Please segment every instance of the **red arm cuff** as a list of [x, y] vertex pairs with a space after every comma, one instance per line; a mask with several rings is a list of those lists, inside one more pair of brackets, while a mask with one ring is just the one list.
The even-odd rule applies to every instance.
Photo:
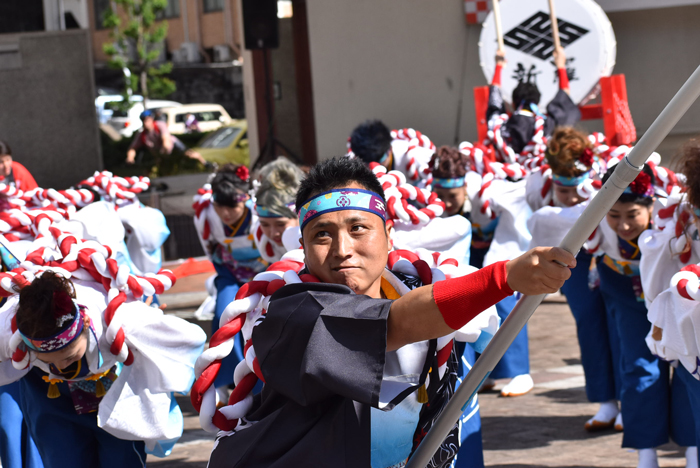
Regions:
[[494, 86], [499, 86], [501, 85], [501, 81], [502, 69], [503, 67], [501, 63], [497, 63], [496, 66], [491, 84]]
[[447, 325], [454, 330], [460, 329], [477, 315], [515, 292], [507, 285], [506, 270], [506, 261], [498, 262], [465, 276], [437, 282], [433, 286], [433, 298]]
[[561, 90], [565, 90], [569, 89], [570, 85], [569, 86], [569, 81], [566, 69], [560, 68], [557, 71], [559, 79], [559, 86]]

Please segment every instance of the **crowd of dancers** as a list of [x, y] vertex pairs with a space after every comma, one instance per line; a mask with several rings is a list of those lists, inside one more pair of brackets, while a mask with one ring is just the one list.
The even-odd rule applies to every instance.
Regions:
[[[560, 92], [541, 110], [537, 86], [525, 80], [514, 90], [509, 113], [499, 86], [505, 56], [499, 52], [487, 109], [488, 135], [486, 141], [439, 147], [414, 128], [391, 130], [378, 120], [365, 121], [350, 133], [347, 155], [323, 161], [305, 172], [282, 156], [252, 174], [246, 166], [223, 165], [196, 194], [194, 223], [204, 250], [217, 272], [209, 289], [213, 315], [211, 342], [199, 327], [161, 311], [157, 297], [175, 282], [174, 274], [161, 268], [160, 248], [169, 234], [162, 213], [139, 202], [137, 194], [149, 188], [148, 179], [99, 173], [66, 191], [19, 185], [11, 176], [0, 182], [2, 271], [0, 281], [0, 455], [3, 467], [145, 467], [146, 453], [166, 457], [183, 432], [183, 418], [173, 394], [189, 393], [203, 428], [217, 435], [209, 467], [369, 466], [384, 468], [404, 466], [521, 295], [563, 292], [575, 319], [588, 400], [601, 406], [581, 430], [623, 430], [622, 446], [637, 450], [640, 468], [659, 467], [655, 448], [671, 440], [686, 448], [686, 466], [696, 468], [700, 415], [700, 347], [698, 337], [700, 286], [700, 141], [687, 142], [678, 174], [662, 166], [655, 152], [575, 257], [556, 247], [631, 148], [608, 146], [603, 135], [582, 132], [578, 107], [569, 98], [563, 50], [556, 51]], [[431, 460], [431, 467], [484, 467], [479, 406], [475, 396]], [[514, 398], [531, 391], [527, 330], [523, 329], [481, 388], [493, 389], [496, 379], [509, 379], [500, 394]], [[0, 159], [12, 154], [2, 142]]]

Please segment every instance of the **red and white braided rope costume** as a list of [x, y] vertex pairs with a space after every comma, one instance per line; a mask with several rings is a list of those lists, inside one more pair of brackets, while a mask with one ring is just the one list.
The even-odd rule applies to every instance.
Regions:
[[[63, 217], [54, 210], [34, 210], [22, 214], [31, 221], [28, 229], [35, 239], [26, 257], [19, 255], [20, 267], [0, 274], [0, 295], [10, 299], [0, 312], [0, 322], [7, 328], [0, 330], [4, 345], [0, 349], [0, 360], [10, 358], [15, 371], [8, 373], [8, 366], [0, 367], [0, 386], [21, 377], [33, 366], [39, 366], [53, 378], [61, 378], [50, 373], [50, 368], [26, 348], [17, 329], [15, 318], [19, 290], [44, 272], [50, 270], [72, 280], [78, 295], [78, 302], [87, 304], [98, 342], [102, 361], [97, 359], [96, 351], [88, 353], [91, 375], [103, 373], [119, 362], [127, 366], [113, 388], [104, 397], [99, 408], [100, 426], [117, 437], [136, 440], [145, 440], [151, 448], [159, 440], [178, 438], [183, 426], [174, 424], [160, 412], [163, 405], [170, 407], [171, 391], [187, 392], [191, 382], [189, 375], [195, 359], [191, 355], [201, 349], [207, 336], [200, 329], [174, 317], [164, 317], [162, 311], [148, 307], [139, 299], [144, 295], [160, 294], [172, 286], [176, 278], [167, 270], [143, 276], [134, 276], [125, 265], [118, 265], [112, 249], [97, 242], [80, 239], [56, 227]], [[131, 391], [137, 394], [149, 381], [148, 394], [141, 394], [139, 400], [122, 400]], [[181, 355], [174, 355], [165, 343], [173, 343], [179, 341]], [[150, 415], [148, 420], [143, 420], [142, 415]]]
[[[433, 142], [425, 135], [418, 131], [411, 128], [403, 128], [405, 129], [392, 130], [391, 135], [393, 139], [391, 146], [393, 157], [393, 169], [403, 173], [407, 182], [412, 185], [423, 188], [428, 188], [432, 183], [432, 177], [429, 164], [436, 148]], [[350, 147], [350, 142], [348, 140], [346, 157], [356, 157]]]
[[[303, 267], [303, 252], [293, 251], [285, 255], [280, 262], [271, 265], [268, 271], [258, 274], [255, 279], [240, 289], [234, 302], [228, 306], [221, 318], [221, 328], [212, 336], [209, 349], [200, 356], [195, 367], [197, 378], [192, 390], [191, 397], [193, 405], [200, 413], [200, 425], [209, 432], [243, 430], [251, 423], [244, 418], [252, 406], [252, 390], [258, 380], [263, 378], [251, 339], [253, 327], [266, 312], [272, 294], [284, 285], [302, 282], [319, 282], [313, 275], [298, 274]], [[470, 271], [467, 267], [462, 267], [456, 260], [425, 251], [414, 253], [406, 251], [390, 251], [388, 264], [383, 277], [402, 294], [409, 290], [390, 272], [395, 271], [419, 277], [424, 285], [448, 278], [462, 276]], [[244, 350], [245, 358], [235, 370], [234, 379], [236, 386], [229, 399], [228, 406], [216, 410], [216, 397], [213, 383], [219, 370], [221, 360], [230, 353], [234, 345], [233, 337], [241, 331], [246, 342]], [[498, 327], [498, 320], [494, 310], [483, 312], [478, 324], [470, 324], [461, 331], [460, 338], [476, 341], [484, 329], [493, 335]], [[444, 373], [456, 332], [438, 339], [438, 360], [440, 376]]]

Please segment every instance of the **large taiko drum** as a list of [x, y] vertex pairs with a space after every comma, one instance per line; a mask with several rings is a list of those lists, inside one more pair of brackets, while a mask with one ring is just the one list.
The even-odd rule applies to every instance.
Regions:
[[[552, 55], [554, 48], [551, 30], [548, 0], [501, 0], [500, 5], [507, 65], [502, 74], [502, 86], [504, 98], [510, 101], [513, 90], [521, 79], [531, 77], [542, 93], [541, 106], [547, 105], [558, 91], [558, 81]], [[598, 91], [599, 78], [612, 75], [616, 54], [616, 42], [611, 23], [599, 5], [592, 0], [555, 0], [555, 8], [559, 26], [560, 40], [567, 56], [567, 68], [570, 84], [570, 96], [575, 103], [582, 104], [595, 97]], [[488, 82], [492, 78], [495, 68], [495, 54], [498, 48], [494, 15], [492, 11], [484, 23], [480, 38], [479, 49], [481, 66]]]

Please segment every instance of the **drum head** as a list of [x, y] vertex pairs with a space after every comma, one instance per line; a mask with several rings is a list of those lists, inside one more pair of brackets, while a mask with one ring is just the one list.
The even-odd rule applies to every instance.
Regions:
[[[552, 100], [558, 89], [558, 80], [552, 54], [554, 47], [552, 39], [548, 0], [501, 0], [500, 4], [507, 64], [502, 75], [502, 88], [504, 98], [509, 101], [518, 82], [530, 74], [542, 94], [540, 106], [544, 107]], [[600, 6], [592, 0], [555, 0], [555, 9], [559, 24], [560, 40], [566, 54], [571, 98], [577, 104], [584, 103], [596, 96], [599, 77], [612, 75], [616, 54], [616, 40], [610, 22]], [[488, 82], [492, 79], [495, 68], [495, 54], [498, 49], [494, 15], [491, 11], [484, 23], [480, 38], [479, 49], [481, 66]]]

